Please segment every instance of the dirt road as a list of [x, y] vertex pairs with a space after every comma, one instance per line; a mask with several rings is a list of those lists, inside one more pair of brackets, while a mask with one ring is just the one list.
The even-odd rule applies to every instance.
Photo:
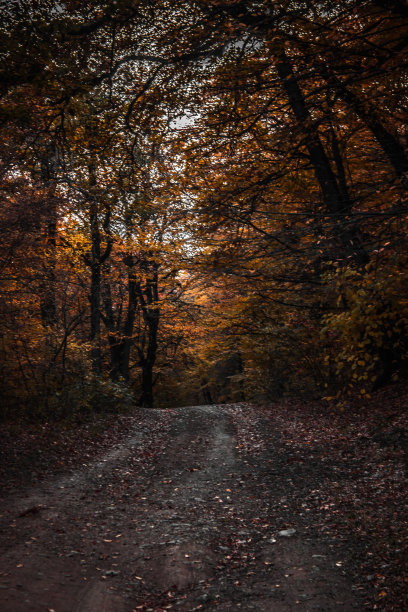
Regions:
[[342, 544], [322, 534], [315, 524], [313, 514], [299, 512], [303, 491], [309, 491], [319, 479], [331, 477], [318, 466], [288, 461], [280, 445], [279, 434], [247, 405], [187, 407], [169, 411], [152, 410], [137, 414], [132, 420], [127, 441], [111, 450], [109, 454], [62, 478], [51, 478], [37, 486], [2, 499], [0, 577], [0, 611], [5, 612], [128, 612], [135, 610], [192, 610], [325, 611], [361, 610], [362, 606], [346, 572], [348, 565]]

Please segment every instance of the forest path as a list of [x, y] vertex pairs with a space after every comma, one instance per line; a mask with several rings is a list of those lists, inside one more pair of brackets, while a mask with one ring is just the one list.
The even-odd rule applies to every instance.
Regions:
[[[129, 612], [136, 610], [236, 610], [321, 612], [358, 610], [362, 608], [343, 569], [348, 563], [341, 556], [341, 544], [321, 535], [314, 527], [312, 514], [297, 513], [304, 489], [310, 490], [318, 480], [329, 476], [314, 465], [291, 463], [280, 445], [279, 434], [250, 407], [245, 405], [184, 407], [172, 411], [150, 410], [136, 417], [126, 443], [119, 445], [106, 455], [63, 478], [51, 478], [37, 486], [10, 496], [2, 501], [0, 548], [0, 611], [5, 612]], [[161, 430], [157, 426], [157, 420], [164, 422]], [[278, 533], [295, 529], [293, 534]]]

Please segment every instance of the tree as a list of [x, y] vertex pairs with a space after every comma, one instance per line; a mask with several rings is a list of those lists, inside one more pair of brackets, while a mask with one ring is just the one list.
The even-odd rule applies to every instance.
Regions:
[[[162, 401], [171, 404], [171, 397], [187, 398], [186, 383], [208, 399], [253, 396], [260, 379], [265, 380], [264, 396], [313, 390], [301, 382], [310, 377], [319, 392], [324, 384], [324, 367], [336, 371], [335, 352], [363, 368], [362, 378], [350, 376], [351, 383], [374, 378], [352, 337], [355, 329], [367, 324], [365, 309], [383, 322], [382, 345], [370, 338], [366, 347], [378, 369], [373, 385], [394, 377], [405, 361], [403, 285], [389, 281], [396, 270], [405, 278], [407, 141], [405, 136], [406, 56], [406, 12], [400, 2], [385, 3], [373, 0], [313, 1], [216, 0], [89, 2], [70, 0], [60, 6], [41, 0], [37, 4], [9, 2], [1, 25], [3, 66], [0, 90], [2, 206], [1, 219], [6, 232], [1, 256], [7, 274], [3, 283], [7, 363], [16, 390], [18, 375], [44, 389], [45, 403], [52, 408], [68, 379], [89, 396], [84, 405], [96, 405], [102, 395], [123, 387], [133, 390], [144, 405], [152, 405], [155, 386]], [[392, 354], [390, 371], [384, 363], [389, 358], [388, 331], [398, 347]], [[15, 357], [10, 351], [13, 325], [20, 340]], [[31, 322], [25, 321], [17, 297], [30, 306]], [[338, 385], [348, 388], [348, 381], [339, 373]], [[364, 286], [365, 296], [355, 287], [356, 278]], [[391, 329], [384, 317], [398, 321]], [[239, 385], [233, 395], [231, 381]]]
[[[379, 10], [377, 2], [349, 2], [345, 8], [328, 3], [278, 2], [272, 8], [265, 3], [211, 2], [201, 7], [212, 29], [212, 45], [228, 40], [222, 57], [215, 59], [199, 70], [200, 80], [194, 100], [205, 100], [197, 106], [197, 120], [183, 134], [186, 156], [194, 162], [195, 170], [192, 184], [205, 227], [211, 229], [214, 247], [208, 262], [225, 275], [239, 274], [254, 286], [261, 261], [269, 276], [270, 286], [262, 293], [278, 301], [297, 303], [298, 308], [309, 308], [311, 319], [317, 321], [328, 308], [335, 308], [337, 297], [327, 304], [327, 295], [333, 296], [330, 271], [335, 260], [347, 268], [358, 266], [363, 273], [368, 260], [375, 260], [387, 239], [399, 249], [404, 240], [404, 213], [406, 153], [401, 133], [401, 70], [406, 49], [406, 27], [398, 12]], [[229, 247], [222, 253], [225, 240], [220, 239], [220, 227], [224, 232]], [[383, 116], [377, 111], [372, 112], [375, 101], [381, 105]], [[371, 103], [367, 103], [367, 92], [374, 92]], [[252, 246], [249, 252], [245, 247], [249, 240]], [[254, 264], [248, 274], [248, 260]]]

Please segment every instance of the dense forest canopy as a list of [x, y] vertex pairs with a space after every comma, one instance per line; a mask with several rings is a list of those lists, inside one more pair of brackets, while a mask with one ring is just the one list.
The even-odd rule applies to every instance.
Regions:
[[408, 347], [407, 174], [408, 170], [407, 101], [407, 8], [404, 1], [184, 0], [50, 1], [11, 0], [1, 3], [0, 125], [2, 140], [0, 165], [1, 377], [3, 417], [20, 412], [50, 416], [136, 403], [146, 406], [272, 398], [290, 394], [323, 395], [341, 402], [350, 393], [364, 394], [405, 374]]

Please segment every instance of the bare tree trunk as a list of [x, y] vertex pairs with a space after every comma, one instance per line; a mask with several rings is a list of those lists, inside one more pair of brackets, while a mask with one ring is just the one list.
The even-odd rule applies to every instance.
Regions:
[[[102, 239], [100, 222], [99, 217], [100, 213], [98, 204], [95, 196], [91, 195], [90, 206], [90, 224], [91, 246], [90, 254], [85, 257], [85, 262], [90, 266], [91, 272], [90, 303], [90, 329], [91, 355], [92, 371], [97, 377], [102, 374], [101, 328], [101, 304], [102, 282], [102, 265], [108, 258], [111, 252], [113, 242], [111, 238], [109, 229], [110, 225], [110, 207], [105, 211], [102, 226], [106, 242], [106, 246], [102, 250]], [[94, 165], [90, 164], [88, 168], [89, 172], [90, 192], [96, 185], [96, 178]]]
[[97, 208], [96, 203], [91, 204], [90, 218], [91, 240], [91, 276], [90, 299], [90, 326], [91, 356], [92, 370], [95, 375], [100, 376], [102, 372], [101, 341], [101, 318], [100, 313], [101, 291], [101, 240], [99, 228]]
[[110, 288], [108, 284], [105, 287], [104, 296], [105, 324], [108, 330], [108, 337], [110, 349], [110, 359], [111, 363], [110, 376], [113, 381], [117, 381], [121, 378], [127, 383], [129, 380], [129, 373], [131, 349], [133, 344], [133, 333], [137, 302], [136, 282], [132, 269], [131, 256], [127, 257], [128, 273], [128, 302], [126, 312], [126, 316], [122, 326], [121, 314], [118, 314], [115, 321], [112, 303]]
[[291, 109], [295, 116], [299, 126], [305, 136], [305, 143], [316, 178], [320, 186], [327, 211], [331, 214], [334, 222], [334, 229], [347, 253], [352, 255], [359, 264], [367, 263], [369, 258], [357, 235], [356, 230], [352, 227], [345, 227], [344, 218], [352, 214], [353, 205], [346, 191], [340, 187], [319, 135], [317, 126], [312, 117], [307, 107], [291, 64], [284, 51], [282, 49], [276, 67], [282, 86], [287, 95]]
[[54, 327], [57, 322], [57, 312], [55, 290], [57, 220], [58, 215], [57, 202], [55, 191], [55, 180], [58, 167], [58, 149], [55, 142], [50, 142], [45, 148], [44, 154], [41, 160], [41, 178], [43, 185], [46, 214], [46, 225], [44, 235], [46, 245], [45, 250], [45, 260], [44, 279], [40, 301], [40, 308], [42, 324], [46, 328]]
[[[149, 407], [153, 407], [153, 370], [156, 360], [158, 344], [157, 340], [160, 316], [160, 310], [158, 306], [159, 297], [158, 292], [158, 265], [153, 261], [152, 268], [152, 274], [147, 280], [143, 289], [140, 282], [136, 283], [135, 287], [142, 311], [147, 335], [147, 347], [145, 352], [142, 347], [139, 349], [140, 364], [142, 369], [142, 391], [140, 401], [142, 406]], [[147, 261], [145, 265], [150, 265]]]
[[399, 178], [403, 177], [408, 170], [408, 157], [403, 145], [399, 142], [398, 138], [388, 131], [378, 118], [375, 108], [365, 99], [363, 100], [353, 92], [336, 76], [325, 66], [322, 71], [324, 76], [328, 83], [333, 85], [337, 93], [344, 101], [366, 125], [372, 133], [381, 147], [395, 173]]
[[55, 285], [56, 279], [55, 275], [56, 263], [56, 247], [57, 225], [57, 204], [53, 189], [48, 189], [47, 198], [47, 225], [45, 231], [45, 240], [46, 244], [45, 251], [45, 265], [43, 273], [44, 277], [40, 299], [40, 308], [42, 324], [46, 328], [53, 327], [57, 322], [57, 312], [55, 290]]
[[153, 406], [153, 366], [154, 362], [144, 360], [142, 364], [142, 393], [140, 399], [140, 405], [149, 408]]

